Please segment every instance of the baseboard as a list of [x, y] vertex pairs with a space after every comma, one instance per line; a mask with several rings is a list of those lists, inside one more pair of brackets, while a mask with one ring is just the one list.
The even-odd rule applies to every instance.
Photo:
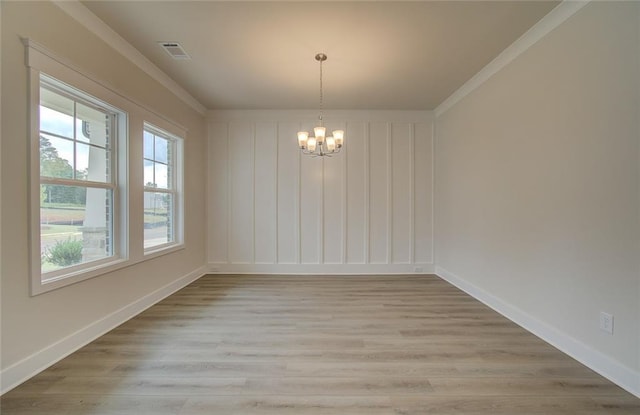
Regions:
[[460, 277], [440, 267], [435, 267], [435, 274], [483, 303], [525, 329], [588, 367], [634, 395], [640, 398], [640, 373], [623, 365], [619, 362], [551, 326], [526, 313], [514, 305], [510, 304]]
[[206, 267], [203, 266], [154, 291], [149, 294], [60, 340], [6, 368], [0, 372], [0, 395], [5, 393], [59, 361], [97, 338], [123, 323], [170, 295], [206, 274]]
[[311, 275], [361, 275], [384, 274], [430, 274], [434, 272], [434, 267], [432, 263], [392, 264], [262, 264], [248, 263], [244, 264], [236, 263], [223, 263], [209, 262], [208, 272], [216, 274], [252, 274]]

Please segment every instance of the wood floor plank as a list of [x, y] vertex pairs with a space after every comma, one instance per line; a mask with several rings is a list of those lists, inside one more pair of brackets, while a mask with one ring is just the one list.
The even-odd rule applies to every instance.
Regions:
[[347, 397], [343, 396], [310, 396], [294, 395], [273, 396], [207, 397], [195, 397], [189, 398], [179, 414], [184, 415], [218, 414], [233, 415], [339, 415], [389, 415], [396, 414], [388, 397], [364, 396]]
[[547, 415], [640, 415], [640, 400], [435, 276], [231, 276], [211, 275], [198, 280], [66, 358], [0, 398], [0, 412], [4, 415], [46, 414], [85, 415], [93, 414], [224, 415], [351, 415], [416, 414], [496, 415], [516, 414]]
[[396, 414], [413, 415], [435, 414], [440, 415], [512, 415], [516, 414], [539, 415], [637, 415], [637, 412], [630, 412], [635, 408], [627, 407], [608, 407], [594, 400], [582, 397], [564, 396], [553, 396], [541, 398], [540, 396], [487, 396], [459, 395], [455, 397], [446, 397], [435, 395], [426, 398], [410, 396], [392, 397], [391, 402]]
[[95, 395], [41, 395], [39, 396], [17, 396], [10, 399], [3, 399], [1, 408], [2, 414], [25, 415], [120, 415], [178, 415], [187, 401], [185, 397], [131, 396]]
[[81, 376], [68, 376], [54, 383], [42, 393], [47, 394], [98, 394], [120, 396], [124, 395], [129, 396], [178, 396], [201, 395], [232, 395], [241, 394], [247, 382], [246, 378], [189, 378], [172, 376], [154, 377], [137, 374], [128, 376], [103, 376], [99, 377]]

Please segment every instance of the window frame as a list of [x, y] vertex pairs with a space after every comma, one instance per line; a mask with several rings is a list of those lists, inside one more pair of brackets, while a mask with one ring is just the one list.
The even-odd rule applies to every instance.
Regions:
[[[28, 124], [29, 158], [28, 162], [29, 182], [29, 255], [30, 295], [37, 295], [85, 280], [129, 265], [129, 204], [128, 151], [129, 113], [122, 109], [126, 101], [102, 85], [72, 68], [49, 56], [36, 44], [26, 40], [27, 64], [29, 69], [28, 80]], [[83, 104], [106, 110], [114, 115], [113, 136], [111, 156], [111, 182], [85, 181], [61, 178], [46, 178], [46, 184], [81, 186], [88, 188], [109, 188], [112, 182], [112, 213], [111, 223], [112, 231], [111, 240], [113, 244], [112, 256], [71, 266], [45, 273], [41, 269], [40, 188], [41, 183], [40, 168], [40, 87], [45, 87]]]
[[[25, 139], [28, 144], [27, 166], [28, 182], [29, 269], [30, 295], [35, 296], [162, 256], [185, 249], [184, 204], [184, 145], [189, 129], [136, 101], [107, 83], [77, 67], [71, 62], [30, 39], [21, 38], [25, 49], [25, 64], [27, 68], [27, 89], [28, 123]], [[94, 98], [101, 103], [100, 107], [118, 110], [123, 116], [117, 124], [118, 143], [114, 153], [117, 164], [111, 174], [117, 175], [118, 197], [117, 203], [113, 203], [114, 211], [118, 210], [118, 217], [113, 219], [114, 234], [118, 232], [118, 256], [85, 263], [86, 267], [78, 269], [67, 267], [63, 275], [43, 281], [41, 273], [40, 190], [40, 124], [39, 116], [40, 94], [40, 73], [45, 74], [72, 90]], [[176, 243], [144, 251], [144, 208], [143, 204], [144, 184], [141, 175], [143, 171], [143, 146], [142, 141], [145, 124], [150, 124], [161, 131], [179, 139], [177, 143], [176, 187], [179, 197], [176, 203], [175, 232]]]
[[[148, 132], [156, 136], [167, 140], [171, 148], [170, 152], [173, 160], [168, 160], [167, 164], [169, 173], [167, 189], [154, 187], [150, 187], [143, 183], [142, 196], [143, 194], [143, 217], [144, 215], [144, 194], [148, 192], [171, 194], [173, 198], [172, 221], [172, 232], [173, 240], [169, 242], [144, 248], [145, 239], [143, 229], [143, 236], [142, 240], [145, 257], [153, 256], [177, 249], [184, 245], [183, 236], [183, 230], [184, 226], [183, 219], [183, 176], [184, 160], [183, 153], [184, 139], [178, 134], [172, 133], [149, 122], [145, 121], [143, 125], [143, 149], [141, 161], [143, 170], [145, 160], [156, 162], [145, 157], [144, 152], [144, 132]], [[142, 222], [144, 225], [144, 217]]]
[[[112, 244], [111, 249], [111, 255], [104, 258], [85, 262], [44, 273], [40, 269], [40, 277], [44, 285], [56, 280], [68, 278], [87, 270], [117, 261], [121, 256], [122, 239], [119, 233], [119, 226], [121, 214], [119, 206], [121, 189], [118, 182], [118, 171], [119, 161], [118, 152], [120, 137], [118, 126], [126, 116], [124, 112], [108, 104], [77, 89], [64, 84], [60, 81], [42, 72], [39, 78], [39, 94], [43, 88], [72, 100], [74, 104], [79, 103], [109, 114], [110, 118], [111, 130], [114, 133], [109, 145], [109, 181], [99, 182], [74, 178], [59, 178], [39, 175], [39, 185], [57, 185], [77, 187], [88, 189], [102, 189], [111, 191], [111, 217], [109, 229], [110, 240]], [[75, 145], [78, 141], [75, 133], [73, 139], [59, 137], [74, 142], [74, 174], [76, 170], [75, 163], [76, 156]], [[38, 122], [38, 141], [43, 133], [40, 128], [40, 111], [38, 110], [36, 115]], [[38, 168], [40, 168], [40, 160], [38, 156]], [[48, 132], [44, 134], [59, 136]], [[42, 235], [38, 238], [41, 244]], [[76, 120], [74, 113], [74, 125]], [[40, 101], [37, 107], [40, 108]]]

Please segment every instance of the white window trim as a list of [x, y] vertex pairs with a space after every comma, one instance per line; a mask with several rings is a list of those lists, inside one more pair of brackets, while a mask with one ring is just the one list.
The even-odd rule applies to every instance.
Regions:
[[[126, 128], [122, 128], [121, 124], [126, 124], [127, 116], [125, 112], [106, 103], [100, 101], [75, 88], [66, 86], [56, 79], [44, 73], [40, 73], [38, 89], [38, 94], [44, 83], [46, 87], [77, 102], [94, 106], [102, 110], [112, 113], [115, 117], [113, 127], [116, 133], [115, 138], [110, 145], [112, 156], [110, 160], [110, 182], [95, 182], [86, 180], [68, 179], [40, 176], [39, 185], [47, 184], [71, 186], [88, 188], [98, 188], [111, 190], [113, 208], [111, 221], [112, 233], [112, 255], [102, 259], [87, 262], [40, 274], [42, 283], [47, 284], [57, 280], [61, 280], [81, 274], [88, 270], [98, 269], [102, 267], [118, 261], [122, 258], [122, 251], [121, 246], [126, 243], [120, 226], [122, 211], [126, 206], [122, 204], [120, 195], [122, 187], [126, 183], [119, 183], [123, 176], [118, 172], [121, 157], [126, 157], [126, 153], [119, 151], [120, 147], [126, 146]], [[41, 132], [39, 126], [39, 110], [34, 118], [36, 118], [38, 127], [36, 136], [32, 136], [33, 140], [38, 140]], [[39, 242], [41, 238], [40, 225], [37, 230]], [[34, 162], [39, 165], [40, 161], [39, 157]], [[38, 95], [38, 105], [40, 100]], [[68, 92], [72, 89], [73, 93]]]
[[[29, 71], [29, 119], [30, 161], [29, 165], [30, 181], [30, 260], [31, 294], [36, 295], [97, 276], [118, 268], [128, 261], [128, 196], [127, 192], [128, 182], [127, 166], [128, 130], [128, 118], [127, 113], [114, 105], [109, 91], [74, 72], [61, 70], [54, 62], [41, 69], [30, 66]], [[113, 190], [112, 240], [114, 244], [111, 257], [72, 266], [44, 274], [41, 271], [40, 199], [39, 192], [42, 181], [40, 174], [40, 127], [39, 116], [41, 75], [47, 84], [63, 90], [73, 90], [73, 99], [96, 104], [116, 114], [117, 138], [113, 144], [112, 174], [114, 179], [109, 183], [88, 183], [91, 187], [108, 188]], [[77, 185], [76, 180], [45, 178], [45, 182], [58, 184]], [[29, 59], [34, 54], [29, 53]]]
[[[28, 104], [33, 108], [39, 108], [39, 84], [40, 72], [62, 81], [127, 113], [127, 120], [119, 125], [126, 140], [118, 149], [125, 155], [118, 154], [118, 159], [127, 161], [119, 166], [120, 200], [122, 207], [118, 225], [121, 237], [120, 246], [120, 258], [104, 264], [99, 261], [89, 263], [91, 267], [72, 272], [63, 277], [53, 278], [43, 283], [40, 273], [40, 245], [39, 194], [40, 182], [39, 159], [39, 119], [33, 116], [39, 111], [29, 110], [29, 162], [28, 166], [29, 182], [29, 240], [30, 260], [29, 264], [30, 292], [32, 296], [41, 294], [175, 252], [186, 248], [184, 222], [184, 190], [182, 175], [180, 178], [181, 190], [179, 223], [182, 225], [179, 233], [180, 243], [159, 251], [143, 252], [143, 230], [141, 225], [138, 230], [138, 214], [142, 220], [142, 206], [137, 205], [130, 195], [136, 195], [143, 188], [142, 183], [131, 182], [130, 169], [137, 169], [137, 161], [127, 157], [131, 144], [130, 139], [137, 141], [137, 134], [143, 132], [143, 120], [148, 120], [162, 129], [182, 138], [180, 145], [184, 145], [188, 129], [127, 96], [116, 88], [85, 71], [78, 68], [71, 62], [29, 39], [22, 39], [25, 49], [25, 63], [29, 70], [28, 78], [29, 86]], [[184, 173], [184, 166], [180, 165], [180, 173]]]
[[183, 212], [184, 202], [184, 172], [184, 139], [179, 135], [168, 131], [145, 121], [143, 131], [147, 131], [164, 138], [168, 139], [173, 147], [174, 157], [170, 189], [160, 189], [151, 187], [143, 186], [143, 192], [167, 193], [174, 196], [173, 226], [174, 240], [165, 244], [157, 245], [144, 249], [145, 257], [157, 256], [180, 249], [184, 246], [184, 216]]

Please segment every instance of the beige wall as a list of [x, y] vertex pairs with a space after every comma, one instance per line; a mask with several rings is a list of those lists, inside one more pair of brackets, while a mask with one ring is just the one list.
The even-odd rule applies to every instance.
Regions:
[[[202, 266], [205, 262], [205, 185], [206, 125], [205, 118], [183, 102], [51, 3], [17, 2], [2, 2], [2, 198], [2, 261], [1, 266], [2, 310], [2, 370], [170, 283]], [[27, 37], [39, 43], [84, 71], [107, 83], [145, 107], [165, 116], [188, 129], [185, 141], [185, 201], [186, 219], [185, 227], [186, 249], [34, 297], [29, 297], [27, 206], [28, 179], [27, 174], [27, 69], [24, 62], [24, 48], [19, 37]], [[141, 154], [139, 138], [130, 136], [130, 154]], [[141, 193], [131, 194], [131, 204], [141, 204]], [[141, 189], [137, 186], [131, 186], [132, 193]], [[140, 224], [139, 217], [132, 221]]]
[[[631, 383], [640, 369], [640, 323], [639, 126], [639, 3], [590, 3], [442, 115], [436, 120], [436, 266], [517, 312], [585, 350], [592, 350], [627, 369]], [[599, 331], [599, 311], [607, 311], [615, 316], [614, 336]]]

